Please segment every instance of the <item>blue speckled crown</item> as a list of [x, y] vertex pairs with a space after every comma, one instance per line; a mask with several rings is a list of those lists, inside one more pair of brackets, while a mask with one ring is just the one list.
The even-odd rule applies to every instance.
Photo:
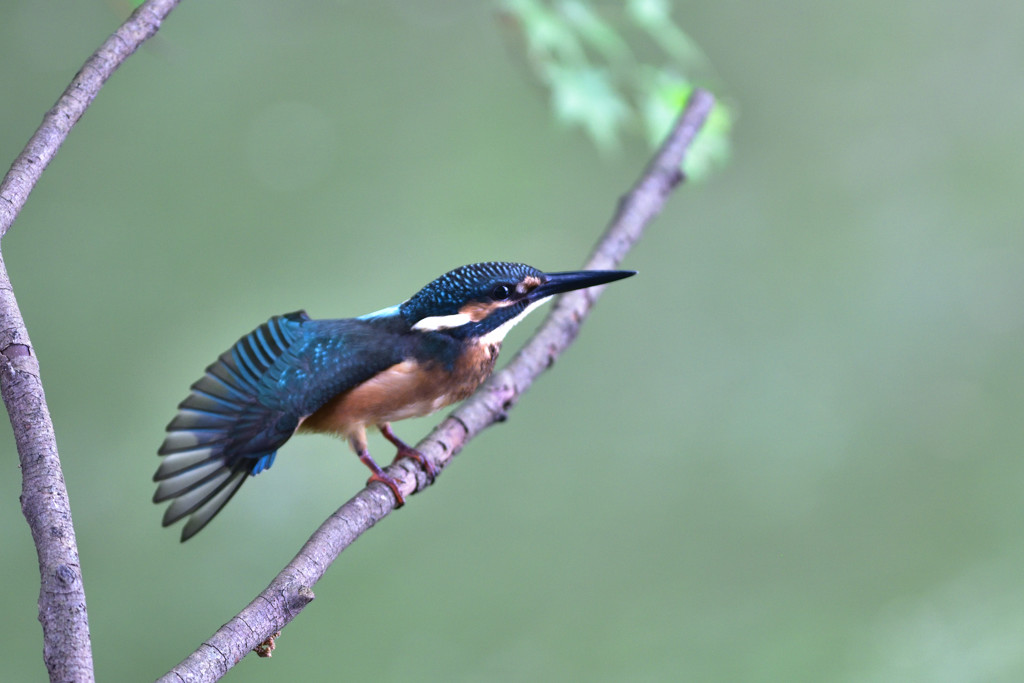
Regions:
[[411, 324], [430, 316], [452, 315], [459, 312], [459, 308], [469, 301], [485, 299], [487, 295], [496, 285], [504, 283], [513, 286], [527, 276], [541, 277], [541, 271], [524, 264], [508, 262], [484, 262], [466, 265], [450, 271], [432, 281], [399, 307], [402, 314]]

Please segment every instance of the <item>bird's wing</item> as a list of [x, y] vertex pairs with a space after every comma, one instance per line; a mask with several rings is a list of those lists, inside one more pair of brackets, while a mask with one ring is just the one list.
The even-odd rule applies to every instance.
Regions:
[[206, 369], [205, 375], [192, 385], [190, 395], [178, 405], [179, 411], [167, 428], [168, 433], [158, 453], [164, 458], [153, 479], [159, 483], [153, 502], [174, 499], [162, 518], [165, 527], [191, 514], [181, 536], [185, 541], [205, 526], [241, 487], [247, 476], [257, 474], [270, 467], [278, 449], [292, 436], [302, 417], [310, 414], [339, 392], [356, 385], [399, 360], [395, 354], [387, 354], [378, 343], [369, 357], [354, 350], [367, 347], [362, 338], [372, 335], [371, 324], [357, 320], [314, 321], [301, 311], [272, 318], [238, 341]]

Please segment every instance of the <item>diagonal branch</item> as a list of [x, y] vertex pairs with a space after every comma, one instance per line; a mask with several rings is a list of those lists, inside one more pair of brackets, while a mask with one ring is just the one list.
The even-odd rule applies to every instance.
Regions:
[[[22, 510], [28, 522], [37, 550], [41, 579], [39, 618], [43, 630], [45, 663], [52, 681], [93, 681], [94, 675], [86, 602], [74, 528], [52, 424], [41, 381], [39, 366], [0, 252], [0, 391], [12, 424], [22, 472]], [[115, 69], [154, 33], [179, 0], [151, 0], [144, 4], [87, 60], [15, 161], [0, 185], [0, 240], [8, 232], [33, 188], [71, 130]]]
[[[391, 511], [396, 501], [384, 485], [374, 483], [349, 500], [323, 523], [294, 558], [258, 597], [159, 681], [216, 681], [255, 647], [272, 648], [275, 636], [314, 598], [312, 587], [347, 546]], [[514, 359], [416, 446], [440, 471], [480, 431], [502, 420], [532, 383], [572, 342], [603, 287], [563, 294], [547, 319]], [[616, 215], [585, 266], [597, 270], [616, 266], [641, 236], [647, 224], [659, 213], [672, 189], [684, 178], [680, 170], [684, 157], [715, 101], [708, 92], [696, 90], [667, 138], [633, 189], [621, 199]], [[406, 496], [429, 485], [420, 467], [406, 458], [388, 469]]]

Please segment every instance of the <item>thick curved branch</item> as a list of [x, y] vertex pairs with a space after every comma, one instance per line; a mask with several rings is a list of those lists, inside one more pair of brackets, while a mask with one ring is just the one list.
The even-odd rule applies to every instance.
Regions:
[[[22, 509], [30, 527], [37, 550], [41, 579], [39, 614], [44, 640], [44, 660], [52, 681], [93, 681], [94, 675], [86, 602], [69, 502], [37, 360], [0, 253], [0, 392], [11, 420], [22, 471]], [[0, 184], [0, 240], [9, 230], [41, 175], [73, 127], [115, 69], [158, 29], [162, 21], [179, 0], [151, 0], [140, 7], [87, 61], [52, 108]]]
[[0, 239], [4, 236], [23, 207], [31, 191], [73, 127], [79, 120], [110, 76], [141, 44], [154, 35], [167, 15], [176, 7], [180, 0], [149, 0], [140, 6], [101, 46], [85, 63], [54, 106], [45, 115], [41, 124], [0, 184]]
[[[325, 521], [294, 558], [259, 596], [159, 681], [216, 681], [255, 647], [273, 645], [273, 638], [314, 598], [312, 587], [345, 548], [394, 508], [394, 498], [385, 486], [375, 482], [347, 502]], [[495, 375], [416, 446], [440, 471], [470, 440], [489, 425], [502, 420], [532, 383], [574, 340], [582, 323], [603, 288], [595, 288], [563, 294], [543, 324], [509, 364]], [[638, 240], [647, 224], [659, 213], [672, 189], [684, 178], [680, 170], [683, 158], [715, 102], [709, 93], [696, 90], [666, 140], [632, 190], [621, 199], [616, 215], [585, 265], [590, 269], [603, 269], [615, 266]], [[429, 485], [418, 465], [407, 459], [387, 469], [406, 496]]]

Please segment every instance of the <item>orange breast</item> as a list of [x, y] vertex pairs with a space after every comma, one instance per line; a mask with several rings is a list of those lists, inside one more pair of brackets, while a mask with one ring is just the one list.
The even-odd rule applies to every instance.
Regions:
[[347, 436], [367, 426], [427, 415], [469, 396], [489, 375], [493, 369], [500, 345], [492, 344], [473, 347], [462, 355], [451, 373], [438, 364], [421, 364], [410, 359], [392, 366], [357, 387], [337, 395], [301, 423], [300, 431], [329, 432]]

